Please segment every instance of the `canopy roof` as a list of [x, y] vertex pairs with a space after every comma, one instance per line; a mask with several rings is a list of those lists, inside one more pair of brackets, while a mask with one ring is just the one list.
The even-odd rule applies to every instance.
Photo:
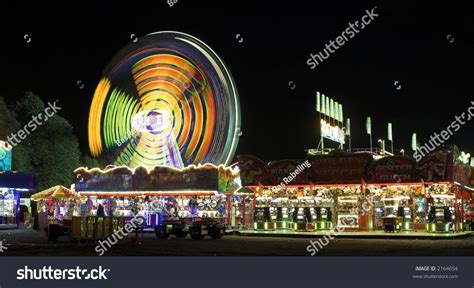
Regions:
[[31, 200], [36, 201], [55, 198], [53, 199], [64, 199], [79, 200], [83, 198], [82, 196], [81, 196], [77, 193], [63, 186], [58, 185], [45, 190], [35, 194], [31, 196]]
[[191, 194], [189, 195], [200, 194], [231, 193], [240, 188], [239, 173], [238, 168], [226, 167], [222, 165], [217, 166], [213, 164], [207, 163], [202, 165], [191, 165], [182, 169], [166, 166], [157, 166], [150, 169], [141, 166], [131, 169], [125, 166], [117, 167], [109, 166], [104, 169], [94, 168], [90, 169], [83, 167], [79, 168], [74, 171], [76, 181], [75, 185], [75, 189], [82, 194], [93, 195], [107, 195], [112, 196], [125, 195], [129, 196], [144, 195], [167, 195], [171, 194], [182, 195]]

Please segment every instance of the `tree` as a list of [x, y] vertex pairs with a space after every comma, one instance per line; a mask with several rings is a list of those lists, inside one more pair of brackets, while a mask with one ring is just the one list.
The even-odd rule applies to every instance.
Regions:
[[[45, 189], [57, 185], [63, 185], [67, 187], [73, 182], [73, 175], [72, 171], [80, 166], [80, 158], [79, 143], [77, 138], [73, 132], [73, 128], [67, 120], [58, 114], [56, 114], [46, 120], [45, 109], [45, 105], [39, 97], [29, 91], [12, 106], [17, 118], [21, 124], [22, 129], [31, 129], [26, 138], [21, 141], [15, 148], [23, 149], [24, 156], [27, 158], [26, 168], [30, 168], [27, 171], [35, 172], [39, 174], [39, 189]], [[33, 120], [33, 116], [38, 117], [40, 125], [36, 125], [36, 129], [29, 128], [28, 123]], [[14, 160], [17, 153], [13, 152]]]
[[3, 98], [4, 97], [0, 97], [0, 140], [6, 141], [8, 136], [13, 132], [17, 130], [20, 126], [19, 122], [16, 120], [15, 116], [9, 109]]
[[[11, 111], [2, 97], [0, 97], [0, 140], [8, 142], [9, 137], [11, 133], [15, 133], [21, 128], [20, 124], [15, 117], [15, 113]], [[12, 147], [15, 149], [11, 152], [15, 154], [12, 156], [13, 160], [12, 167], [13, 170], [22, 171], [28, 171], [30, 167], [28, 165], [28, 160], [27, 156], [28, 152], [26, 151], [25, 147]]]
[[88, 167], [89, 169], [98, 167], [101, 168], [102, 168], [102, 164], [101, 166], [98, 160], [93, 158], [87, 154], [83, 156], [82, 161], [82, 166], [84, 167]]

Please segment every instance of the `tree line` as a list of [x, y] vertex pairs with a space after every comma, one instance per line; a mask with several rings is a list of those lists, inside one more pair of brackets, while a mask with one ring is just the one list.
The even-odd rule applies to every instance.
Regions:
[[[12, 152], [12, 170], [16, 171], [37, 173], [39, 177], [39, 189], [42, 190], [57, 185], [62, 185], [69, 187], [74, 181], [72, 171], [81, 166], [94, 167], [100, 167], [99, 162], [88, 155], [81, 155], [78, 138], [73, 132], [73, 128], [67, 119], [58, 114], [54, 114], [23, 139], [14, 145]], [[0, 97], [0, 140], [6, 141], [12, 134], [24, 129], [25, 125], [32, 121], [32, 117], [36, 115], [43, 114], [47, 105], [36, 95], [31, 92], [26, 92], [23, 96], [11, 103], [6, 103], [3, 97]]]

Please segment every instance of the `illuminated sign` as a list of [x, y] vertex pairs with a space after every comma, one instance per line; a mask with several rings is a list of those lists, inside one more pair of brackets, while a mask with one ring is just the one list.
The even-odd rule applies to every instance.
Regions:
[[171, 126], [171, 118], [169, 113], [163, 110], [150, 110], [144, 111], [138, 113], [133, 116], [131, 121], [131, 125], [133, 129], [139, 132], [146, 132], [154, 134], [160, 133], [164, 131]]
[[332, 125], [328, 122], [323, 119], [321, 119], [321, 136], [325, 138], [334, 141], [338, 143], [343, 144], [345, 143], [345, 134], [343, 128], [336, 125]]
[[0, 141], [0, 171], [9, 171], [11, 170], [12, 152], [12, 146], [8, 144], [8, 143], [4, 141]]
[[458, 157], [458, 160], [464, 164], [469, 164], [470, 160], [470, 154], [468, 153], [466, 153], [463, 151], [462, 150]]

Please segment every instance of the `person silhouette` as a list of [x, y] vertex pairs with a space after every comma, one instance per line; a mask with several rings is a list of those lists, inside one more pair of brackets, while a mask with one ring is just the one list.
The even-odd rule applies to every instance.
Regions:
[[97, 211], [97, 216], [99, 217], [103, 217], [105, 216], [104, 207], [103, 208], [102, 204], [99, 204]]

